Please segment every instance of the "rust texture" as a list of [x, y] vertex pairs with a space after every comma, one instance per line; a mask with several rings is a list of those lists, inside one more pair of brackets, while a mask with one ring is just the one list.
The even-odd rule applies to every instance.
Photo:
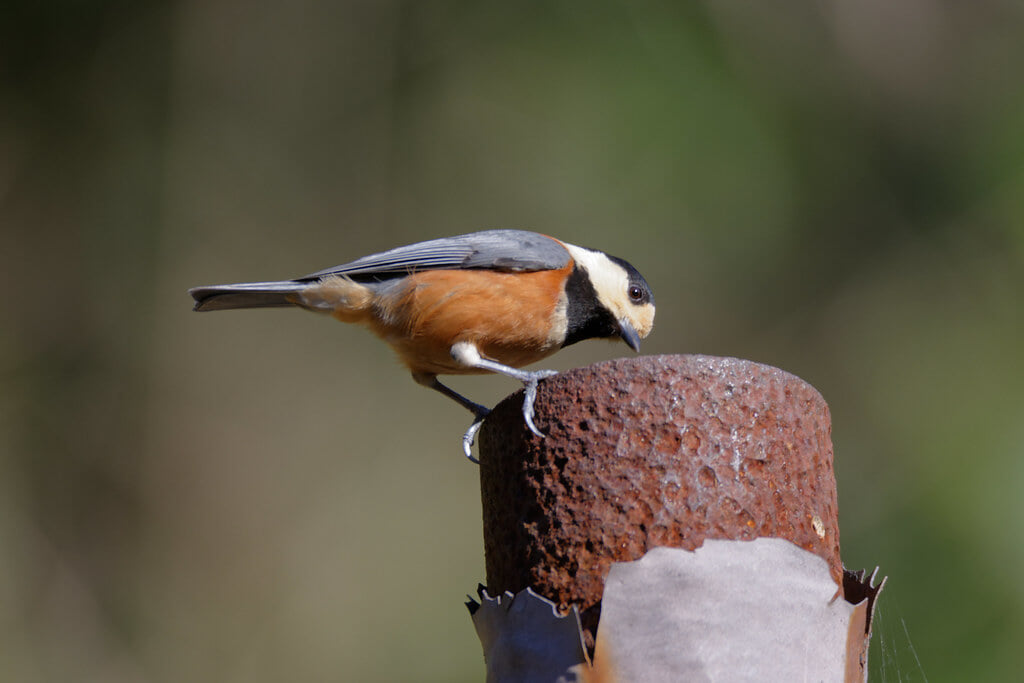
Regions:
[[536, 424], [547, 436], [543, 439], [530, 433], [521, 416], [521, 391], [498, 404], [479, 434], [487, 585], [492, 594], [530, 587], [561, 606], [578, 605], [589, 646], [596, 632], [604, 578], [612, 562], [638, 560], [651, 546], [698, 548], [705, 538], [734, 539], [781, 536], [826, 559], [838, 585], [843, 586], [829, 410], [821, 395], [805, 381], [775, 368], [743, 360], [702, 356], [652, 356], [610, 361], [572, 370], [541, 382], [536, 403]]

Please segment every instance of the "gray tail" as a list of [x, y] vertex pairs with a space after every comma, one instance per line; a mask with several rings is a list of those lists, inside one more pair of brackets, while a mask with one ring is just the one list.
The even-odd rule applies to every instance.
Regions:
[[293, 295], [310, 285], [308, 283], [290, 281], [245, 283], [197, 287], [188, 291], [195, 301], [194, 311], [210, 311], [249, 308], [280, 307], [298, 305]]

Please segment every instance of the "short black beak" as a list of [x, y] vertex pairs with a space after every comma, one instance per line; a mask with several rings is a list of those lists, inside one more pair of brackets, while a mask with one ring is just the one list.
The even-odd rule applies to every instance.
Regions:
[[640, 338], [638, 334], [631, 324], [627, 320], [623, 319], [618, 321], [619, 333], [621, 337], [635, 352], [639, 352], [640, 348]]

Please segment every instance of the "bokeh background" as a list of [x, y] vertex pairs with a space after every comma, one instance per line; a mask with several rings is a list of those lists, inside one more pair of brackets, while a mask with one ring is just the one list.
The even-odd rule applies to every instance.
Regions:
[[[873, 680], [1004, 681], [1019, 677], [1024, 628], [1024, 512], [1024, 309], [1024, 6], [1014, 0], [789, 0], [785, 2], [467, 2], [200, 0], [53, 0], [0, 5], [0, 313], [0, 679], [7, 681], [479, 681], [484, 676], [480, 650], [462, 601], [484, 579], [477, 471], [461, 458], [457, 441], [469, 417], [455, 405], [417, 386], [368, 333], [296, 310], [193, 315], [186, 289], [198, 284], [295, 276], [410, 241], [494, 227], [527, 227], [626, 257], [646, 275], [657, 295], [659, 320], [643, 351], [739, 356], [779, 366], [815, 384], [832, 406], [844, 562], [889, 574], [872, 651]], [[626, 346], [592, 342], [561, 353], [547, 367], [566, 368], [628, 353]], [[517, 388], [504, 378], [453, 379], [452, 385], [485, 403]]]

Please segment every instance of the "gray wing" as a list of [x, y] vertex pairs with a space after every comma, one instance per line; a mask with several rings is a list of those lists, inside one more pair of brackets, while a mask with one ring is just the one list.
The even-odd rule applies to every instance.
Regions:
[[490, 230], [422, 242], [363, 257], [352, 262], [319, 271], [297, 279], [301, 281], [313, 280], [329, 275], [343, 275], [359, 277], [390, 276], [428, 269], [493, 269], [507, 271], [537, 271], [563, 268], [570, 260], [569, 253], [557, 240], [534, 232], [515, 230]]

